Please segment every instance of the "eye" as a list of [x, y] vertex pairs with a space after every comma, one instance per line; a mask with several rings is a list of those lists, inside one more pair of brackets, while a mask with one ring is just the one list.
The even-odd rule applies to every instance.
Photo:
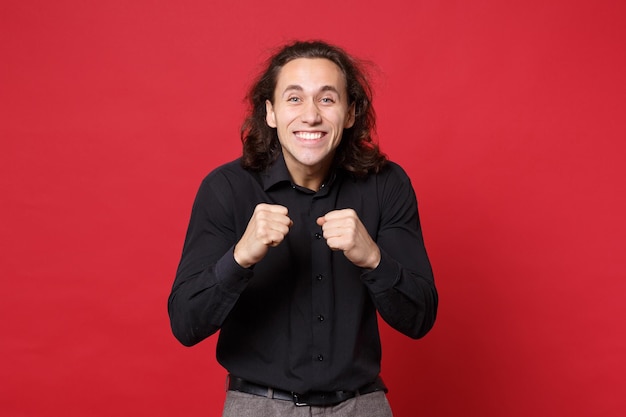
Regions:
[[300, 100], [300, 98], [296, 96], [292, 96], [287, 99], [288, 102], [293, 102], [293, 103], [301, 101]]
[[335, 102], [335, 100], [331, 97], [325, 97], [320, 100], [322, 103], [331, 104]]

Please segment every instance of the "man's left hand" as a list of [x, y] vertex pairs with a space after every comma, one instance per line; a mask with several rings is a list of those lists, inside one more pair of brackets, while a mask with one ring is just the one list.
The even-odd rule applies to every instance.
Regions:
[[333, 250], [341, 250], [349, 261], [357, 266], [368, 269], [374, 269], [378, 266], [381, 257], [379, 248], [371, 237], [355, 211], [352, 209], [345, 209], [332, 211], [323, 216], [318, 218], [316, 222], [321, 227], [328, 246]]

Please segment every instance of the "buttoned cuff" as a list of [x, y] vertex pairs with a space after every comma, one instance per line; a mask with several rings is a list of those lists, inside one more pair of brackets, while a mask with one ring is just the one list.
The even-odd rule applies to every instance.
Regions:
[[225, 292], [239, 294], [244, 290], [253, 275], [252, 269], [242, 267], [234, 260], [234, 246], [229, 249], [216, 264], [215, 269], [216, 277], [220, 285]]
[[381, 293], [394, 287], [400, 278], [400, 267], [398, 263], [381, 249], [380, 248], [381, 255], [380, 264], [373, 270], [362, 273], [361, 278], [373, 294]]

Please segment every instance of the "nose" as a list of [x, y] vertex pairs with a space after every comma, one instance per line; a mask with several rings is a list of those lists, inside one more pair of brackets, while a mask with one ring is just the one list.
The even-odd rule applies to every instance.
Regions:
[[320, 113], [318, 108], [315, 102], [312, 100], [306, 102], [302, 109], [301, 118], [302, 122], [312, 125], [318, 124], [322, 121]]

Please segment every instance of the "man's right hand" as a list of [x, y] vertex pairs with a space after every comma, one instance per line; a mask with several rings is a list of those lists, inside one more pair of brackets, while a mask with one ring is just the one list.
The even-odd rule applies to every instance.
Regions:
[[236, 262], [244, 268], [248, 268], [262, 260], [268, 252], [270, 247], [278, 246], [284, 239], [293, 223], [289, 217], [287, 207], [262, 203], [256, 206], [251, 218], [241, 239], [236, 245], [234, 249], [234, 257]]

